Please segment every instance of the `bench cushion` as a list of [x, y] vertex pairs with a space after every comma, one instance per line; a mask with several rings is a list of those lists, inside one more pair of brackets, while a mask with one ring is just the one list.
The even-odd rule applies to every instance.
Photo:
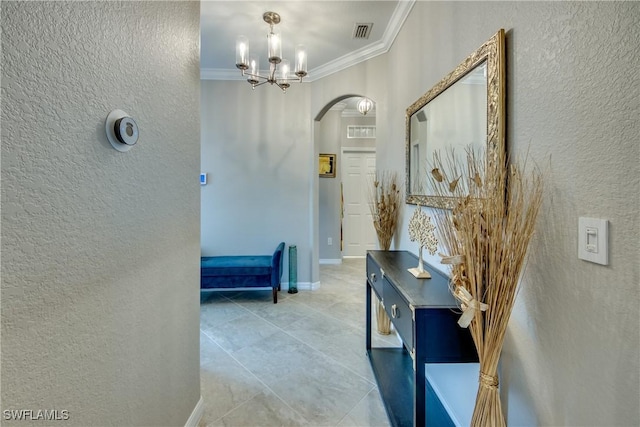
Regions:
[[272, 256], [218, 256], [214, 257], [201, 257], [201, 276], [205, 277], [210, 276], [252, 276], [271, 275], [272, 261]]
[[272, 256], [266, 255], [246, 255], [201, 257], [201, 289], [255, 288], [260, 287], [272, 287], [273, 302], [277, 304], [277, 293], [280, 289], [280, 283], [283, 267], [283, 253], [285, 245], [282, 241], [277, 247]]

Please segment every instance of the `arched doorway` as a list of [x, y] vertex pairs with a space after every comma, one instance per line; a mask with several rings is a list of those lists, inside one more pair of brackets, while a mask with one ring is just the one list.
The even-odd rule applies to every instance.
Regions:
[[335, 177], [320, 177], [318, 181], [317, 226], [319, 264], [341, 263], [343, 257], [365, 257], [367, 249], [374, 249], [376, 240], [368, 204], [368, 176], [375, 172], [375, 127], [375, 105], [365, 116], [357, 111], [357, 104], [364, 96], [350, 93], [336, 98], [327, 104], [315, 118], [314, 137], [317, 153], [335, 155]]

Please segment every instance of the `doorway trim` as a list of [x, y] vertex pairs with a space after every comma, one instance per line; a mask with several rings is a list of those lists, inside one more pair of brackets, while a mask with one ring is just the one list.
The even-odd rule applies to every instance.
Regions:
[[[376, 166], [377, 164], [377, 147], [361, 147], [343, 146], [340, 151], [341, 157], [339, 158], [344, 159], [345, 152], [373, 153], [376, 154]], [[341, 253], [342, 259], [362, 259], [367, 256], [345, 256], [343, 253], [343, 242], [341, 241]], [[342, 207], [340, 222], [341, 235], [341, 239], [344, 233], [342, 232], [343, 228], [344, 210], [344, 206], [340, 206]], [[341, 161], [341, 174], [342, 180], [341, 185], [345, 184], [344, 183], [344, 171], [342, 168], [344, 165], [344, 161]]]

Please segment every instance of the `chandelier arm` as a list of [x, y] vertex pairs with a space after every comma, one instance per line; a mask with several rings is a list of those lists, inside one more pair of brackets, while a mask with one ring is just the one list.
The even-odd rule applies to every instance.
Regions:
[[269, 82], [270, 81], [266, 80], [255, 84], [253, 84], [250, 82], [249, 82], [252, 86], [254, 88], [262, 85]]
[[263, 76], [259, 74], [255, 74], [247, 73], [242, 75], [246, 76], [251, 77], [258, 79], [265, 79], [263, 80], [268, 81], [268, 77]]
[[[247, 77], [247, 82], [251, 84], [253, 88], [268, 83], [279, 87], [284, 93], [290, 86], [290, 82], [296, 81], [302, 83], [304, 77], [307, 76], [306, 65], [306, 54], [302, 45], [296, 47], [296, 59], [295, 76], [289, 77], [291, 71], [288, 60], [282, 58], [281, 49], [281, 42], [279, 34], [274, 34], [274, 26], [280, 23], [281, 19], [279, 13], [268, 11], [263, 14], [263, 19], [269, 26], [269, 32], [267, 36], [268, 42], [268, 52], [269, 70], [267, 75], [261, 75], [257, 58], [248, 57], [248, 39], [243, 36], [238, 36], [236, 43], [236, 67], [241, 70], [242, 76]], [[248, 69], [257, 73], [247, 72]], [[279, 73], [279, 63], [282, 68]]]

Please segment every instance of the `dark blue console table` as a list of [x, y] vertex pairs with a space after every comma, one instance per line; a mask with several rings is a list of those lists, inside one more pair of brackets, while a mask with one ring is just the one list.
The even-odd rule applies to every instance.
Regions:
[[[426, 263], [425, 268], [431, 273], [432, 279], [417, 279], [406, 270], [417, 266], [418, 261], [416, 256], [406, 251], [367, 251], [366, 320], [366, 348], [391, 425], [399, 427], [434, 425], [444, 425], [439, 408], [439, 402], [434, 401], [431, 392], [428, 399], [425, 375], [426, 363], [465, 363], [478, 361], [477, 353], [468, 329], [460, 328], [457, 324], [460, 313], [456, 302], [448, 288], [448, 278]], [[371, 347], [372, 298], [372, 289], [381, 301], [403, 343], [403, 348]]]

